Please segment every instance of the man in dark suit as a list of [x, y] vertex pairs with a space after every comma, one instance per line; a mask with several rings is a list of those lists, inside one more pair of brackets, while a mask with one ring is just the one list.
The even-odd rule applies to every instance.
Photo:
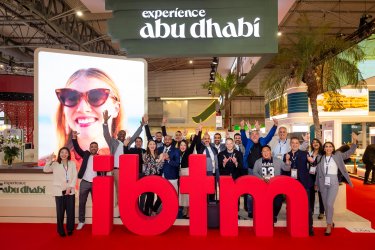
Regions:
[[300, 143], [298, 137], [292, 137], [290, 140], [291, 151], [284, 155], [284, 162], [291, 168], [290, 175], [293, 178], [299, 181], [304, 187], [307, 193], [308, 200], [309, 204], [309, 212], [308, 210], [309, 218], [309, 235], [312, 236], [314, 235], [313, 228], [312, 214], [313, 212], [310, 205], [311, 201], [310, 198], [310, 194], [311, 188], [314, 184], [310, 176], [309, 172], [308, 163], [313, 163], [314, 159], [310, 156], [309, 156], [308, 152], [300, 150]]
[[[371, 144], [367, 146], [362, 158], [362, 160], [366, 167], [366, 170], [364, 180], [364, 184], [366, 185], [371, 184], [375, 184], [375, 144]], [[371, 170], [372, 171], [372, 175], [371, 182], [368, 181], [370, 174]]]
[[[169, 134], [164, 137], [164, 144], [163, 146], [158, 148], [158, 151], [159, 155], [163, 154], [164, 162], [162, 170], [162, 176], [166, 179], [172, 184], [176, 191], [177, 194], [178, 192], [178, 182], [179, 174], [180, 158], [179, 149], [175, 148], [172, 144], [172, 138]], [[152, 215], [155, 215], [161, 204], [161, 201], [158, 196], [157, 200], [154, 205]]]
[[83, 161], [80, 169], [78, 173], [78, 179], [81, 179], [80, 185], [79, 196], [79, 223], [76, 230], [81, 230], [85, 224], [85, 220], [86, 204], [89, 193], [91, 193], [92, 198], [92, 186], [93, 178], [97, 177], [97, 173], [93, 169], [93, 159], [94, 155], [97, 155], [98, 149], [98, 144], [95, 142], [91, 142], [89, 150], [83, 151], [80, 147], [78, 143], [77, 138], [78, 133], [74, 130], [72, 136], [72, 141], [74, 148], [78, 155], [82, 157]]

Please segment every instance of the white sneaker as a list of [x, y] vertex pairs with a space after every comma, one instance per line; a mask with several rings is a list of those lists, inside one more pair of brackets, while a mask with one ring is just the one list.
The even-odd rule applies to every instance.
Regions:
[[84, 222], [82, 223], [83, 222], [79, 222], [77, 228], [75, 229], [80, 230], [81, 230], [85, 224]]

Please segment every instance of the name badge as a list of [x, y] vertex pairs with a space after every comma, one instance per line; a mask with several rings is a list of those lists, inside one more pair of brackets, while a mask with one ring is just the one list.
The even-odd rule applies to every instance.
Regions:
[[309, 173], [315, 175], [316, 173], [316, 166], [311, 166], [313, 167], [310, 167]]
[[277, 158], [281, 160], [283, 160], [283, 155], [281, 154], [277, 154]]
[[297, 179], [297, 169], [291, 169], [291, 176], [292, 178]]
[[330, 178], [331, 177], [327, 176], [325, 178], [325, 184], [326, 186], [330, 186]]

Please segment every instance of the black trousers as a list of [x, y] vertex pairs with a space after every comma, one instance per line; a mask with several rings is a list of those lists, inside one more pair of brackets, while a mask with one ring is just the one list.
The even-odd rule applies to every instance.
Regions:
[[146, 199], [144, 211], [144, 214], [149, 215], [151, 215], [152, 209], [153, 211], [154, 204], [154, 200], [155, 194], [151, 192], [147, 192], [149, 193], [146, 193]]
[[372, 175], [371, 182], [374, 183], [375, 183], [375, 165], [373, 164], [366, 164], [366, 168], [364, 181], [365, 183], [369, 181], [368, 180], [371, 170], [372, 171]]
[[57, 230], [60, 235], [65, 235], [64, 224], [64, 215], [66, 211], [67, 220], [66, 227], [68, 233], [73, 232], [74, 228], [75, 220], [75, 195], [65, 195], [61, 196], [55, 196], [56, 207], [57, 221]]
[[283, 201], [284, 201], [284, 195], [280, 194], [278, 195], [274, 198], [273, 207], [273, 214], [274, 218], [278, 218], [277, 217], [281, 209]]

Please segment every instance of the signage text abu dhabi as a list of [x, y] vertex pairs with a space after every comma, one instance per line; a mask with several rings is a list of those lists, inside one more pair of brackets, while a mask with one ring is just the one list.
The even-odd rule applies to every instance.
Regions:
[[32, 183], [28, 183], [23, 181], [1, 181], [0, 184], [0, 193], [5, 194], [45, 194], [46, 192], [46, 186], [33, 185]]
[[128, 57], [145, 56], [149, 57], [156, 56], [237, 56], [271, 54], [277, 53], [277, 32], [278, 28], [277, 17], [277, 0], [234, 0], [230, 1], [224, 0], [186, 1], [187, 0], [167, 1], [158, 0], [150, 1], [110, 0], [106, 0], [106, 9], [113, 9], [113, 17], [109, 22], [109, 33], [115, 39], [120, 41], [121, 46], [127, 53]]
[[[254, 176], [242, 176], [235, 181], [229, 176], [220, 176], [220, 232], [222, 236], [236, 236], [238, 232], [238, 220], [237, 216], [238, 200], [242, 194], [251, 194], [254, 200], [254, 229], [256, 236], [273, 236], [273, 201], [275, 196], [279, 194], [285, 194], [287, 202], [287, 225], [289, 233], [294, 237], [308, 237], [308, 204], [306, 191], [299, 182], [289, 177], [281, 176], [272, 178], [268, 184], [261, 179]], [[124, 225], [132, 232], [139, 235], [158, 235], [169, 229], [175, 221], [178, 211], [178, 196], [172, 184], [167, 180], [159, 176], [149, 176], [139, 179], [138, 155], [121, 155], [119, 160], [120, 164], [119, 181], [119, 210], [121, 219]], [[180, 176], [180, 193], [189, 194], [190, 208], [190, 235], [207, 235], [207, 194], [214, 194], [214, 177], [206, 175], [206, 155], [189, 155], [189, 176]], [[113, 176], [102, 176], [93, 178], [93, 219], [92, 234], [97, 235], [109, 235], [113, 225], [113, 197], [114, 191]], [[138, 205], [140, 195], [148, 192], [156, 193], [160, 198], [163, 205], [161, 212], [156, 216], [148, 217], [141, 212]], [[94, 171], [111, 171], [113, 167], [113, 156], [94, 156]]]

